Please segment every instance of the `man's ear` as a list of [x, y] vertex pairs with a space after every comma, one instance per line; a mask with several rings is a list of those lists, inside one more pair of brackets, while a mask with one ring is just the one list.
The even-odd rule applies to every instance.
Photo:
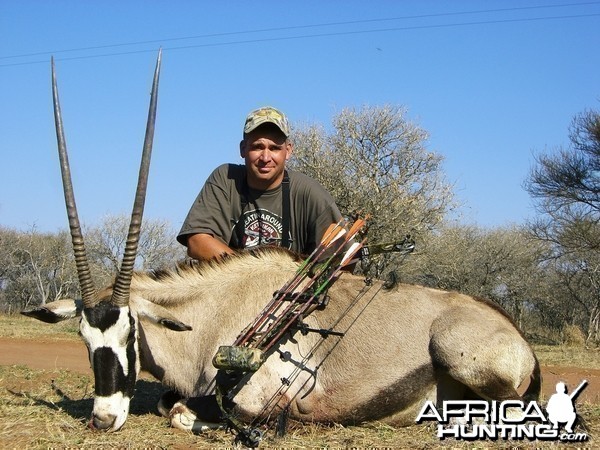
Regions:
[[289, 140], [287, 140], [286, 143], [286, 147], [287, 152], [286, 157], [286, 161], [289, 160], [293, 152], [293, 143]]
[[246, 154], [245, 147], [246, 149], [245, 139], [244, 139], [242, 140], [241, 140], [239, 145], [240, 153], [241, 158], [245, 158], [245, 152]]

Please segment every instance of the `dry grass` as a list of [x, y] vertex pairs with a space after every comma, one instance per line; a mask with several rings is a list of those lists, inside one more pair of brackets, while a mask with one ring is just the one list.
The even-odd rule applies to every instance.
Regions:
[[563, 346], [535, 345], [534, 349], [539, 360], [542, 365], [563, 366], [568, 366], [593, 369], [600, 369], [600, 348], [588, 348], [581, 346]]
[[[232, 446], [232, 435], [224, 431], [215, 431], [199, 436], [169, 428], [167, 420], [157, 415], [155, 405], [162, 391], [159, 383], [143, 380], [138, 382], [137, 391], [131, 406], [131, 412], [125, 427], [117, 433], [93, 432], [84, 427], [92, 407], [92, 380], [88, 377], [69, 372], [34, 371], [22, 366], [0, 367], [0, 414], [2, 418], [0, 426], [0, 448], [48, 449], [53, 448], [169, 448], [176, 449], [199, 448], [226, 448]], [[268, 434], [261, 448], [277, 447], [292, 448], [401, 447], [408, 448], [436, 448], [436, 441], [426, 427], [414, 427], [398, 430], [379, 424], [370, 424], [364, 427], [318, 426], [293, 424], [286, 437], [275, 440], [272, 433]]]
[[46, 339], [63, 340], [78, 340], [79, 322], [78, 318], [71, 319], [55, 324], [46, 324], [30, 318], [20, 315], [6, 315], [0, 314], [0, 337], [28, 338], [33, 339], [43, 337]]
[[[132, 402], [130, 415], [123, 429], [115, 434], [90, 431], [86, 426], [92, 407], [93, 380], [88, 376], [68, 371], [56, 371], [32, 370], [23, 366], [0, 366], [0, 448], [29, 449], [65, 449], [69, 448], [100, 449], [149, 449], [232, 448], [232, 435], [225, 431], [213, 431], [199, 436], [169, 428], [168, 421], [157, 414], [156, 405], [163, 389], [159, 383], [149, 379], [138, 380], [136, 394]], [[417, 425], [405, 428], [395, 428], [379, 423], [369, 423], [362, 426], [351, 427], [292, 424], [285, 438], [275, 438], [272, 432], [268, 432], [260, 448], [383, 448], [438, 449], [443, 448], [464, 449], [487, 448], [532, 448], [531, 442], [482, 442], [438, 441], [433, 425]], [[0, 316], [0, 336], [54, 339], [78, 339], [76, 320], [52, 327], [42, 326], [36, 321], [26, 318]], [[536, 346], [542, 364], [565, 365], [599, 368], [598, 351], [581, 348]], [[588, 436], [600, 436], [600, 404], [585, 404], [578, 406], [578, 411], [586, 420]], [[548, 442], [535, 442], [536, 448], [570, 448], [562, 444]], [[585, 448], [594, 445], [593, 440], [584, 444]]]
[[[123, 429], [115, 434], [90, 431], [85, 426], [92, 408], [93, 381], [89, 377], [67, 371], [62, 372], [34, 370], [21, 366], [0, 366], [0, 448], [31, 449], [61, 449], [74, 448], [97, 449], [151, 449], [228, 448], [232, 447], [232, 435], [225, 431], [213, 431], [199, 436], [169, 428], [167, 420], [157, 415], [155, 405], [163, 390], [159, 383], [147, 380], [140, 380], [131, 407], [131, 413]], [[395, 428], [379, 423], [370, 423], [359, 427], [325, 426], [292, 424], [285, 438], [275, 438], [272, 432], [268, 433], [260, 448], [395, 448], [428, 449], [451, 448], [469, 449], [480, 448], [507, 448], [507, 442], [474, 443], [454, 441], [439, 441], [435, 436], [435, 429], [430, 425], [417, 425], [406, 428]], [[580, 414], [587, 419], [589, 436], [600, 434], [600, 407], [596, 405], [584, 405], [579, 408]], [[531, 443], [510, 442], [509, 448], [531, 448]], [[558, 448], [557, 444], [539, 442], [537, 448]]]

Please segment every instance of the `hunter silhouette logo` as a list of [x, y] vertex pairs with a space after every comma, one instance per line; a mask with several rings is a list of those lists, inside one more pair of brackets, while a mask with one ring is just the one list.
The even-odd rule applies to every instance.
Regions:
[[553, 429], [558, 429], [560, 423], [566, 423], [565, 430], [569, 433], [573, 433], [573, 426], [577, 417], [575, 409], [574, 400], [578, 395], [587, 385], [587, 380], [583, 380], [571, 395], [567, 394], [567, 387], [565, 383], [559, 381], [556, 385], [556, 393], [551, 396], [548, 402], [546, 409], [548, 414], [548, 418], [553, 425]]
[[[563, 382], [556, 383], [556, 392], [549, 399], [545, 410], [536, 401], [526, 402], [519, 400], [494, 401], [474, 400], [455, 400], [445, 401], [438, 405], [431, 401], [426, 401], [416, 419], [416, 423], [427, 421], [438, 421], [437, 436], [441, 439], [451, 438], [469, 440], [501, 439], [508, 440], [558, 440], [562, 442], [580, 442], [589, 440], [586, 432], [574, 433], [573, 427], [577, 418], [575, 407], [575, 399], [588, 384], [588, 380], [583, 380], [571, 394], [567, 394], [567, 385]], [[561, 424], [565, 425], [561, 433]]]

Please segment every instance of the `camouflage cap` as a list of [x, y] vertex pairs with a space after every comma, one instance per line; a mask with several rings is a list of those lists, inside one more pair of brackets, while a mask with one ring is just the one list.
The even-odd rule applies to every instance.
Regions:
[[287, 138], [290, 134], [290, 130], [288, 121], [285, 115], [280, 111], [270, 106], [266, 106], [250, 112], [246, 119], [244, 127], [244, 134], [247, 134], [251, 132], [261, 125], [267, 123], [271, 123], [277, 126]]

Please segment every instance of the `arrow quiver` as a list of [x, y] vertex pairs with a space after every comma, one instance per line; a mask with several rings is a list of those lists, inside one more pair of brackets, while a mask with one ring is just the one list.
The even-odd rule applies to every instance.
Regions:
[[330, 227], [326, 232], [321, 243], [315, 250], [301, 265], [294, 276], [280, 289], [274, 293], [273, 298], [251, 324], [242, 331], [232, 346], [221, 346], [213, 359], [213, 364], [217, 369], [241, 372], [254, 372], [264, 363], [264, 355], [290, 328], [299, 326], [302, 318], [317, 308], [324, 308], [328, 303], [327, 290], [339, 276], [344, 267], [356, 261], [354, 258], [363, 246], [363, 243], [352, 242], [353, 238], [364, 225], [365, 221], [359, 218], [348, 231], [344, 227], [344, 220]]
[[362, 219], [357, 219], [347, 231], [344, 220], [330, 226], [325, 233], [321, 242], [309, 257], [303, 261], [296, 273], [283, 287], [274, 293], [272, 299], [255, 319], [239, 335], [232, 346], [221, 346], [213, 358], [213, 364], [219, 371], [222, 379], [235, 380], [230, 383], [217, 382], [216, 392], [219, 405], [230, 426], [237, 431], [237, 439], [249, 447], [256, 447], [261, 438], [259, 430], [247, 430], [223, 405], [225, 396], [244, 374], [256, 372], [265, 361], [267, 352], [282, 338], [287, 331], [297, 329], [303, 333], [318, 332], [322, 335], [335, 334], [334, 331], [308, 328], [301, 320], [317, 308], [324, 308], [328, 301], [327, 292], [329, 288], [341, 274], [342, 269], [356, 261], [364, 242], [353, 242], [354, 238], [366, 222]]

